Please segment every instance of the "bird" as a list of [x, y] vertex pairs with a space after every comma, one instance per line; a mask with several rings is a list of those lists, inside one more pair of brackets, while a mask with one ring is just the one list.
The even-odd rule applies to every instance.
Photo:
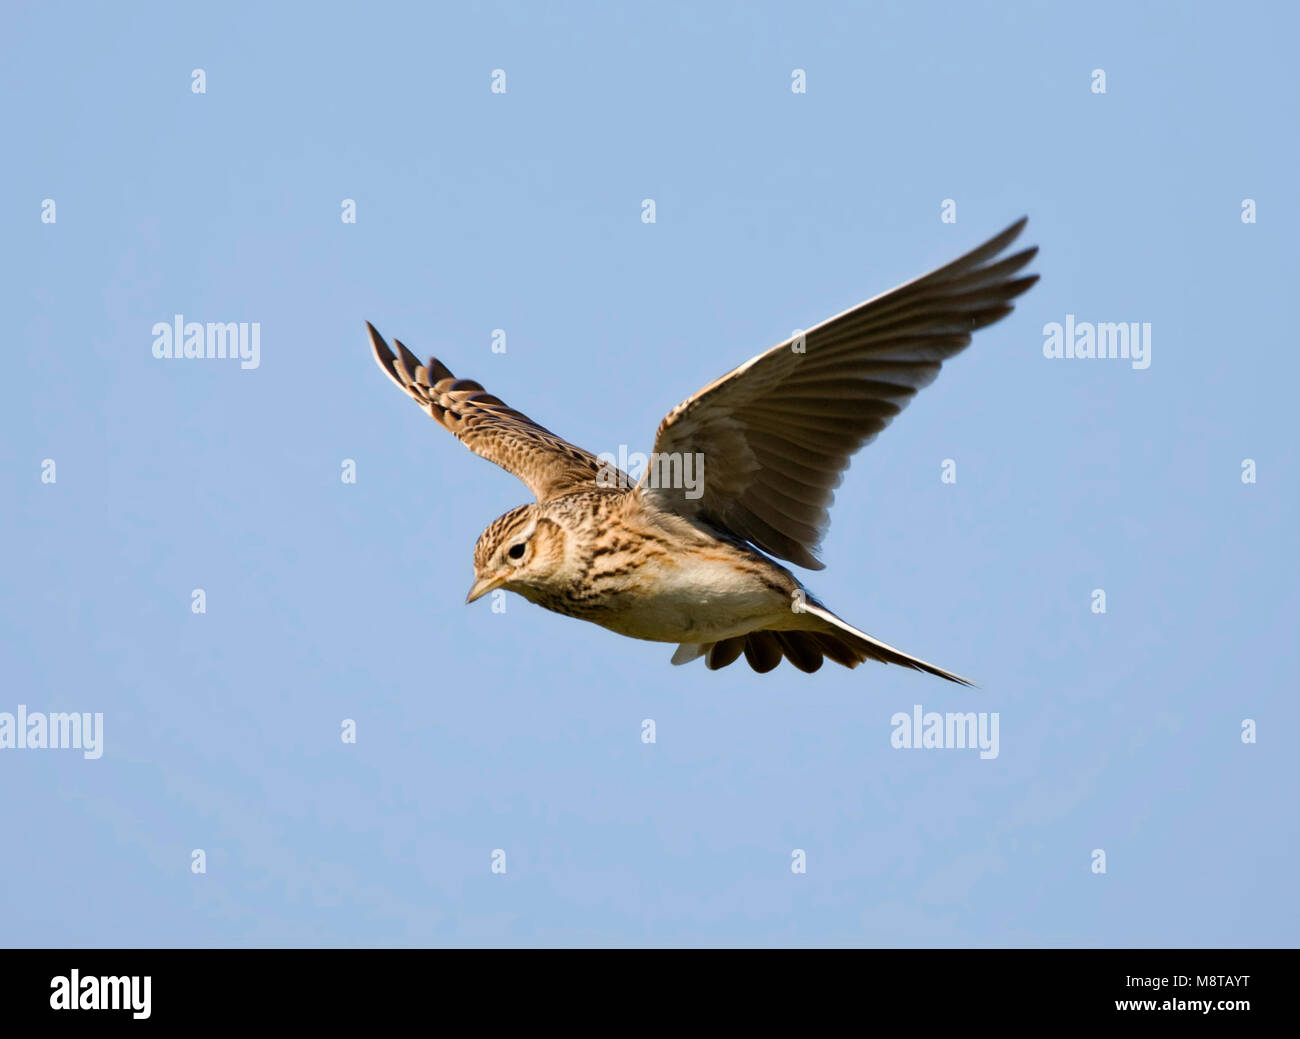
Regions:
[[662, 418], [645, 472], [635, 481], [610, 462], [570, 443], [432, 357], [424, 364], [397, 338], [393, 350], [370, 322], [366, 323], [375, 358], [383, 371], [431, 417], [473, 451], [519, 478], [536, 499], [495, 519], [478, 538], [473, 555], [474, 578], [466, 603], [502, 588], [550, 611], [591, 622], [629, 638], [676, 644], [675, 666], [702, 658], [710, 671], [744, 658], [755, 672], [768, 673], [785, 658], [798, 670], [813, 674], [827, 659], [851, 669], [868, 660], [905, 667], [967, 686], [972, 680], [912, 656], [847, 623], [818, 600], [780, 560], [816, 571], [834, 492], [856, 451], [873, 440], [950, 359], [969, 345], [973, 333], [1011, 314], [1014, 300], [1039, 279], [1021, 271], [1037, 254], [1036, 246], [1006, 254], [1028, 221], [1024, 218], [946, 265], [882, 293], [774, 346], [700, 389]]

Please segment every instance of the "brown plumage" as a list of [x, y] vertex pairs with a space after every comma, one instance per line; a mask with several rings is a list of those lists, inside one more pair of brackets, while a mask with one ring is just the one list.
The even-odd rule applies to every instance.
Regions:
[[669, 412], [658, 428], [652, 458], [704, 459], [708, 471], [701, 485], [657, 485], [652, 464], [635, 488], [625, 474], [566, 441], [433, 358], [423, 364], [397, 340], [395, 353], [372, 326], [368, 326], [375, 356], [384, 371], [434, 419], [474, 451], [519, 477], [538, 499], [495, 520], [478, 540], [470, 601], [499, 587], [516, 592], [548, 609], [589, 620], [630, 637], [679, 643], [674, 664], [703, 656], [709, 669], [725, 667], [743, 655], [755, 671], [768, 672], [784, 658], [804, 672], [817, 672], [826, 657], [848, 668], [871, 659], [917, 669], [960, 683], [967, 680], [893, 648], [843, 621], [805, 591], [793, 575], [768, 555], [815, 569], [834, 494], [853, 453], [876, 436], [979, 330], [1010, 314], [1013, 300], [1038, 280], [1036, 275], [1017, 276], [1037, 252], [1032, 248], [1001, 257], [1026, 224], [1024, 218], [965, 256], [821, 323], [799, 337], [777, 345], [714, 381]]

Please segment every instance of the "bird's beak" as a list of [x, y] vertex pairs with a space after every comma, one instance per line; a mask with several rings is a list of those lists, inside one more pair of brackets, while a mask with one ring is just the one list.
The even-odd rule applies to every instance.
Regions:
[[487, 593], [500, 587], [506, 582], [508, 575], [503, 574], [492, 577], [485, 577], [477, 579], [469, 591], [466, 600], [466, 604], [472, 603]]

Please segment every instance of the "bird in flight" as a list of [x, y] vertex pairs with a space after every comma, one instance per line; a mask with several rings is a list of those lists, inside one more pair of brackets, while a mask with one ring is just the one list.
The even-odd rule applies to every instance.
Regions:
[[[867, 659], [899, 665], [969, 685], [968, 679], [911, 656], [850, 625], [825, 607], [775, 558], [821, 570], [817, 552], [829, 522], [828, 507], [853, 454], [882, 431], [919, 390], [935, 379], [943, 362], [967, 347], [974, 331], [999, 321], [1039, 276], [1018, 274], [1036, 256], [1036, 247], [1003, 255], [1027, 223], [1025, 218], [951, 263], [860, 304], [759, 355], [698, 391], [667, 414], [659, 425], [650, 462], [639, 481], [556, 435], [431, 357], [424, 365], [397, 339], [395, 353], [368, 322], [375, 359], [393, 381], [468, 448], [519, 478], [537, 498], [491, 522], [477, 541], [469, 603], [496, 589], [510, 590], [547, 609], [595, 623], [627, 637], [677, 644], [673, 665], [703, 657], [709, 670], [725, 667], [743, 655], [756, 672], [770, 672], [784, 657], [803, 672], [817, 672], [826, 657], [851, 669]], [[680, 480], [682, 459], [703, 459], [702, 481]]]

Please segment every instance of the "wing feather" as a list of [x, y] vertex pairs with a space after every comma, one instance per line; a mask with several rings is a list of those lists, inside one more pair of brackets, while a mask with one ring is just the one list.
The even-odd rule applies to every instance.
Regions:
[[397, 339], [395, 353], [370, 323], [366, 323], [375, 357], [382, 369], [434, 419], [476, 453], [518, 477], [541, 502], [578, 491], [607, 487], [628, 487], [629, 481], [624, 473], [556, 435], [486, 391], [478, 381], [456, 378], [436, 357], [423, 364]]
[[873, 440], [911, 400], [937, 377], [943, 362], [967, 347], [974, 331], [992, 324], [1013, 311], [1013, 301], [1037, 281], [1037, 274], [1016, 276], [1037, 255], [1036, 247], [1001, 256], [1027, 224], [1023, 218], [982, 245], [946, 265], [842, 313], [804, 333], [801, 350], [789, 339], [709, 384], [668, 414], [656, 432], [655, 454], [700, 454], [705, 462], [703, 495], [689, 499], [682, 488], [652, 488], [644, 476], [637, 492], [682, 515], [702, 518], [779, 557], [816, 570], [823, 566], [816, 556], [829, 521], [829, 505], [854, 452]]

